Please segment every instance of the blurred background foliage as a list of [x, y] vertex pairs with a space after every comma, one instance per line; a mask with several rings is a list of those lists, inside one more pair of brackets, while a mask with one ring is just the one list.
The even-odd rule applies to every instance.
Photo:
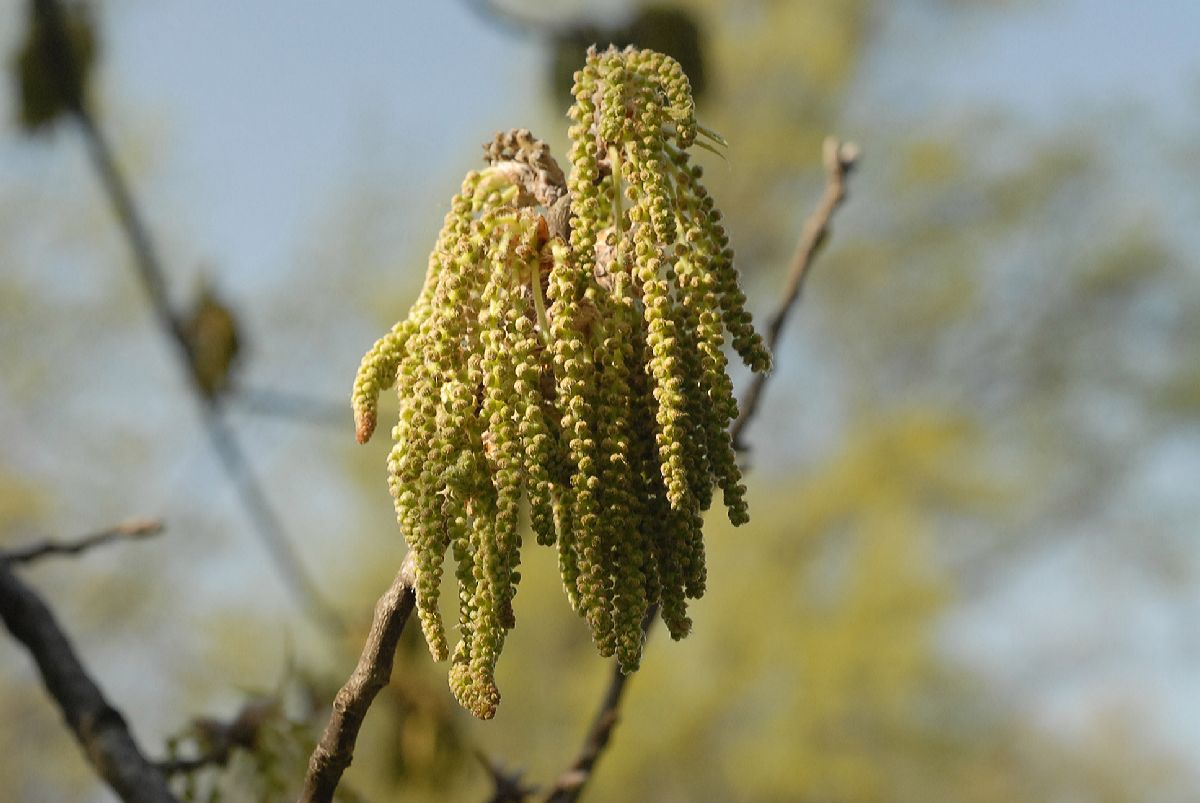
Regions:
[[[702, 82], [701, 119], [731, 142], [727, 161], [703, 159], [762, 321], [820, 185], [819, 142], [831, 131], [857, 139], [867, 155], [781, 350], [762, 414], [749, 429], [751, 525], [736, 532], [711, 517], [709, 594], [695, 607], [693, 636], [674, 644], [656, 630], [588, 799], [811, 801], [1189, 800], [1200, 794], [1194, 761], [1200, 735], [1174, 720], [1198, 721], [1194, 621], [1198, 556], [1191, 539], [1200, 508], [1200, 289], [1196, 269], [1197, 107], [1161, 110], [1159, 96], [1125, 97], [1041, 115], [949, 91], [926, 71], [955, 69], [953, 38], [993, 30], [1017, 40], [1036, 13], [1086, 14], [1085, 7], [1001, 2], [708, 0], [663, 4], [472, 2], [396, 12], [390, 23], [438, 38], [468, 106], [496, 87], [468, 77], [498, 72], [513, 111], [440, 120], [450, 99], [411, 99], [410, 137], [441, 146], [430, 158], [388, 145], [371, 107], [355, 153], [312, 153], [337, 188], [310, 203], [283, 265], [262, 264], [204, 236], [208, 223], [169, 168], [171, 153], [218, 131], [179, 129], [168, 103], [125, 97], [105, 62], [136, 34], [145, 3], [118, 0], [77, 6], [71, 34], [86, 44], [90, 96], [144, 202], [180, 304], [192, 303], [197, 334], [219, 323], [209, 385], [236, 409], [243, 382], [334, 402], [346, 395], [359, 353], [410, 304], [445, 204], [492, 129], [526, 124], [564, 154], [563, 88], [584, 43], [641, 43], [679, 54]], [[177, 372], [128, 269], [126, 251], [75, 137], [32, 70], [26, 10], [13, 2], [0, 11], [0, 45], [10, 54], [0, 193], [0, 544], [90, 529], [137, 513], [166, 516], [167, 537], [30, 570], [150, 753], [204, 751], [199, 717], [232, 723], [250, 702], [268, 699], [261, 728], [234, 750], [227, 768], [205, 770], [179, 786], [195, 799], [287, 799], [331, 699], [361, 646], [374, 598], [388, 585], [402, 554], [383, 480], [385, 446], [351, 447], [349, 412], [332, 428], [248, 408], [236, 420], [301, 551], [352, 626], [337, 642], [305, 625], [276, 583], [205, 443]], [[514, 632], [499, 671], [504, 701], [494, 722], [476, 723], [455, 706], [415, 631], [405, 633], [394, 680], [370, 712], [345, 789], [347, 799], [482, 800], [490, 784], [480, 754], [546, 785], [568, 764], [609, 672], [564, 602], [548, 552], [529, 549]], [[0, 650], [0, 777], [17, 800], [105, 799], [18, 650]], [[254, 17], [250, 38], [304, 25], [304, 10], [279, 5]], [[306, 130], [283, 127], [269, 141], [305, 141]], [[208, 41], [204, 57], [219, 71], [221, 42]], [[332, 49], [302, 56], [340, 63]], [[237, 385], [226, 373], [239, 353]]]

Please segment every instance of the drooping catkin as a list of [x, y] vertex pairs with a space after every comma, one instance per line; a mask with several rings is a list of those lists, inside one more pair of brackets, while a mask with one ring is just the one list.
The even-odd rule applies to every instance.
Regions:
[[[724, 350], [728, 344], [753, 371], [769, 371], [770, 357], [750, 322], [720, 215], [687, 154], [699, 136], [715, 137], [697, 124], [688, 80], [674, 60], [652, 51], [591, 49], [574, 88], [569, 175], [564, 176], [544, 144], [522, 129], [503, 133], [485, 146], [486, 168], [469, 173], [451, 207], [430, 260], [423, 290], [405, 320], [395, 325], [363, 358], [352, 394], [358, 440], [365, 441], [375, 428], [379, 393], [395, 384], [400, 402], [388, 472], [398, 520], [417, 561], [417, 613], [434, 658], [451, 658], [450, 685], [460, 703], [482, 719], [492, 717], [500, 700], [494, 670], [514, 615], [522, 544], [521, 509], [526, 499], [535, 542], [556, 549], [563, 584], [571, 605], [587, 623], [601, 655], [616, 655], [623, 672], [636, 670], [642, 653], [642, 618], [656, 603], [673, 638], [683, 638], [692, 626], [686, 602], [702, 595], [707, 581], [701, 519], [718, 487], [733, 524], [747, 521], [744, 487], [727, 428], [738, 412]], [[438, 608], [446, 550], [454, 560], [458, 603], [457, 644], [451, 651]]]

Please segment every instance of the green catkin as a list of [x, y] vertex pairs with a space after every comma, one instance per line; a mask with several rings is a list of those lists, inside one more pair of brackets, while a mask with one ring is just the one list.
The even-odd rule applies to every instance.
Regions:
[[[691, 631], [687, 600], [702, 596], [707, 581], [701, 516], [719, 487], [733, 524], [747, 521], [743, 484], [728, 430], [738, 411], [723, 349], [728, 343], [754, 371], [768, 371], [771, 359], [750, 322], [720, 215], [687, 156], [690, 146], [724, 146], [719, 136], [697, 126], [689, 82], [674, 59], [649, 51], [592, 49], [576, 78], [570, 128], [570, 172], [565, 178], [544, 144], [522, 129], [501, 134], [485, 146], [486, 168], [469, 173], [451, 206], [428, 264], [424, 286], [406, 318], [378, 340], [362, 360], [352, 393], [357, 438], [365, 442], [375, 428], [379, 393], [394, 385], [401, 403], [387, 466], [398, 521], [416, 558], [416, 608], [431, 654], [450, 661], [449, 684], [458, 702], [481, 719], [494, 716], [500, 697], [495, 681], [496, 663], [515, 618], [513, 604], [520, 577], [522, 499], [529, 499], [531, 529], [538, 544], [555, 547], [567, 600], [586, 621], [599, 653], [615, 656], [623, 673], [637, 669], [643, 648], [643, 619], [654, 604], [676, 640]], [[457, 642], [451, 651], [438, 607], [446, 550], [452, 555], [458, 593]]]
[[[611, 417], [607, 421], [605, 475], [607, 507], [616, 512], [609, 517], [613, 536], [613, 608], [616, 655], [622, 672], [628, 673], [636, 670], [640, 661], [643, 638], [642, 621], [650, 604], [650, 592], [647, 588], [647, 564], [652, 559], [645, 542], [643, 498], [645, 484], [638, 459], [642, 439], [637, 430], [638, 420], [644, 412], [639, 383], [644, 375], [638, 344], [641, 339], [641, 315], [634, 292], [632, 240], [627, 230], [627, 222], [622, 220], [611, 232], [612, 260], [608, 270], [611, 289], [609, 327], [605, 350], [611, 357], [606, 369], [608, 380], [605, 385]], [[646, 444], [652, 444], [653, 434], [648, 432]], [[620, 185], [613, 184], [614, 197]]]
[[356, 438], [361, 443], [366, 443], [376, 427], [378, 398], [381, 392], [392, 388], [396, 380], [396, 374], [407, 340], [414, 329], [409, 320], [396, 323], [391, 330], [377, 341], [364, 357], [356, 378], [352, 394], [352, 404], [355, 415]]
[[[522, 458], [531, 510], [531, 525], [539, 545], [552, 545], [555, 539], [552, 486], [550, 476], [550, 467], [556, 459], [550, 433], [543, 414], [541, 389], [543, 372], [542, 359], [543, 344], [535, 320], [537, 310], [530, 311], [531, 303], [523, 290], [515, 296], [513, 330], [511, 334], [511, 355], [515, 368], [515, 388], [517, 399], [515, 417], [520, 443], [524, 445]], [[540, 282], [536, 260], [529, 269], [530, 282]]]
[[503, 628], [500, 623], [502, 604], [496, 589], [490, 579], [499, 563], [495, 523], [496, 507], [494, 495], [483, 494], [474, 509], [472, 544], [476, 550], [473, 571], [475, 590], [471, 606], [471, 638], [459, 672], [462, 689], [455, 689], [456, 697], [463, 706], [481, 719], [492, 718], [499, 700], [499, 693], [494, 680], [494, 669], [503, 641]]
[[573, 510], [568, 493], [561, 489], [556, 495], [554, 506], [554, 522], [556, 530], [555, 546], [557, 550], [560, 575], [569, 604], [575, 613], [582, 613], [578, 582], [579, 570], [574, 537], [574, 527]]
[[497, 220], [496, 232], [509, 231], [491, 253], [492, 275], [483, 295], [480, 319], [484, 343], [483, 360], [485, 400], [483, 414], [487, 421], [485, 451], [496, 495], [495, 536], [496, 540], [495, 565], [488, 564], [489, 582], [496, 595], [499, 619], [506, 628], [512, 627], [510, 606], [514, 576], [519, 560], [518, 510], [523, 489], [523, 465], [521, 445], [518, 441], [518, 408], [520, 399], [516, 387], [517, 366], [512, 351], [515, 310], [513, 286], [523, 266], [514, 239], [522, 235], [514, 218]]
[[438, 547], [443, 535], [443, 526], [437, 511], [437, 465], [426, 457], [435, 450], [436, 386], [430, 361], [436, 356], [431, 344], [431, 316], [427, 316], [414, 339], [421, 357], [401, 369], [397, 384], [400, 394], [409, 394], [401, 414], [396, 446], [393, 452], [396, 462], [392, 480], [398, 517], [410, 533], [410, 546], [417, 550], [416, 572], [416, 609], [431, 652], [436, 660], [444, 659], [447, 649], [437, 606], [442, 551]]
[[[572, 509], [573, 530], [571, 537], [579, 609], [591, 626], [593, 638], [603, 651], [611, 627], [599, 564], [601, 560], [600, 513], [596, 492], [599, 481], [594, 441], [591, 431], [595, 376], [595, 359], [591, 344], [593, 322], [586, 321], [590, 301], [587, 291], [592, 280], [588, 265], [566, 258], [563, 245], [557, 244], [550, 290], [553, 301], [550, 315], [557, 383], [556, 402], [561, 413], [562, 440], [572, 472], [569, 485], [562, 490], [565, 501]], [[573, 238], [584, 230], [573, 226]]]
[[632, 477], [636, 486], [633, 511], [637, 521], [638, 546], [641, 553], [645, 596], [648, 607], [661, 601], [661, 582], [653, 535], [655, 510], [649, 494], [656, 494], [661, 481], [657, 464], [654, 441], [653, 401], [650, 390], [650, 381], [644, 369], [649, 360], [643, 329], [633, 325], [630, 339], [634, 365], [630, 371], [631, 416], [630, 420]]

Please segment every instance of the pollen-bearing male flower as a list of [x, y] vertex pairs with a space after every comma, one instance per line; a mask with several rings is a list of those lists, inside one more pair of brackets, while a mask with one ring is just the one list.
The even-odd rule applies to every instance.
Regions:
[[[750, 322], [720, 216], [687, 152], [694, 145], [723, 146], [721, 138], [696, 123], [689, 81], [675, 60], [653, 51], [592, 49], [575, 79], [569, 176], [565, 176], [543, 143], [523, 129], [501, 134], [485, 146], [486, 168], [468, 174], [445, 219], [420, 296], [408, 314], [363, 357], [352, 395], [358, 440], [365, 443], [375, 428], [379, 393], [395, 384], [401, 404], [388, 471], [397, 517], [416, 561], [418, 615], [433, 657], [451, 659], [450, 686], [461, 704], [481, 718], [493, 717], [500, 698], [493, 675], [507, 633], [515, 624], [513, 601], [520, 577], [521, 507], [527, 499], [536, 543], [556, 548], [568, 601], [587, 623], [601, 655], [616, 656], [624, 672], [636, 670], [642, 652], [641, 620], [656, 603], [673, 638], [683, 638], [691, 627], [686, 601], [703, 595], [706, 577], [701, 524], [717, 488], [735, 526], [748, 520], [743, 486], [728, 429], [738, 410], [724, 357], [727, 343], [754, 372], [770, 370], [770, 356]], [[438, 604], [446, 551], [453, 555], [458, 592], [457, 645], [451, 650]]]

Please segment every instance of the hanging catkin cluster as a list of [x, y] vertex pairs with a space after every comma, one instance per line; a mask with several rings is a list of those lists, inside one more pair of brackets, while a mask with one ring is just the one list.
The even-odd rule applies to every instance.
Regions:
[[[769, 370], [770, 357], [750, 322], [719, 213], [687, 154], [699, 134], [721, 145], [719, 137], [696, 125], [689, 83], [676, 61], [655, 52], [611, 49], [590, 53], [575, 82], [569, 180], [539, 141], [522, 129], [497, 136], [486, 148], [488, 168], [468, 174], [446, 217], [420, 296], [407, 317], [376, 343], [362, 360], [353, 395], [358, 440], [364, 442], [375, 428], [377, 395], [395, 383], [400, 412], [388, 469], [399, 522], [417, 559], [417, 610], [433, 657], [452, 658], [450, 685], [460, 702], [480, 718], [493, 717], [499, 698], [493, 672], [508, 630], [514, 626], [513, 599], [519, 579], [521, 501], [526, 498], [537, 543], [555, 547], [568, 600], [587, 621], [601, 655], [616, 655], [624, 672], [636, 670], [642, 650], [641, 620], [655, 602], [674, 639], [690, 630], [685, 601], [703, 595], [706, 573], [700, 518], [718, 488], [734, 525], [748, 521], [743, 485], [727, 429], [738, 412], [723, 348], [727, 340], [754, 372]], [[459, 640], [451, 653], [437, 602], [447, 550], [456, 564]]]

